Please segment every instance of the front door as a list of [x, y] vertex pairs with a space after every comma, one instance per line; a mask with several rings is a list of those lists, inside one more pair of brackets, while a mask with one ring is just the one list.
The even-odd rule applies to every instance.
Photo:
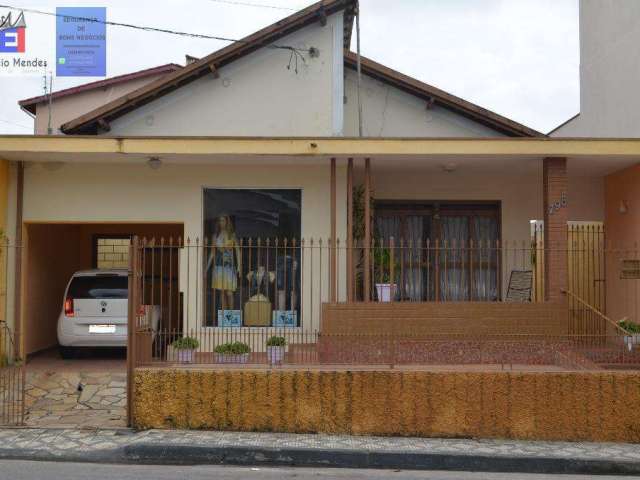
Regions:
[[494, 202], [484, 203], [430, 202], [420, 203], [376, 202], [375, 234], [378, 240], [382, 239], [388, 246], [389, 238], [394, 237], [395, 278], [396, 288], [395, 301], [496, 301], [499, 297], [498, 289], [500, 257], [498, 253], [498, 242], [500, 237], [499, 204]]

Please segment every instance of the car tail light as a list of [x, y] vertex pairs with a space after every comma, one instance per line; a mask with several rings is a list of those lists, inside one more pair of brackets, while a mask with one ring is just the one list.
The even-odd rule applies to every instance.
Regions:
[[69, 317], [73, 317], [74, 315], [74, 307], [73, 298], [69, 297], [68, 296], [65, 300], [64, 305], [64, 310], [65, 316]]

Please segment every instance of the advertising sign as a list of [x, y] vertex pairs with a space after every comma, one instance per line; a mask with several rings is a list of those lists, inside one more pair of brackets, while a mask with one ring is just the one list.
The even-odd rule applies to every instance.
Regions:
[[106, 15], [106, 7], [57, 7], [56, 12], [56, 75], [66, 77], [82, 77], [86, 76], [99, 77], [106, 77]]

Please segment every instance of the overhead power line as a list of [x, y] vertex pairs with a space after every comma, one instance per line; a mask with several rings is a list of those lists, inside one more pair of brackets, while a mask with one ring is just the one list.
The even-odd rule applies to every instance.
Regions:
[[8, 120], [0, 119], [0, 122], [7, 124], [16, 126], [30, 130], [33, 130], [33, 126], [27, 126], [19, 123], [13, 122]]
[[[79, 16], [72, 16], [66, 15], [34, 9], [18, 7], [4, 4], [0, 4], [0, 8], [4, 8], [23, 11], [31, 13], [56, 17], [70, 17], [89, 22], [134, 29], [149, 32], [155, 32], [187, 37], [194, 38], [215, 40], [229, 42], [250, 43], [242, 40], [219, 36], [186, 32], [157, 27], [145, 26], [119, 22], [96, 20], [98, 19]], [[265, 48], [281, 49], [288, 50], [297, 54], [308, 53], [310, 49], [303, 49], [287, 45], [271, 44], [264, 44]]]
[[247, 7], [251, 7], [264, 8], [278, 10], [295, 11], [299, 9], [294, 8], [279, 6], [253, 3], [240, 1], [230, 0], [208, 0], [211, 2], [232, 5]]

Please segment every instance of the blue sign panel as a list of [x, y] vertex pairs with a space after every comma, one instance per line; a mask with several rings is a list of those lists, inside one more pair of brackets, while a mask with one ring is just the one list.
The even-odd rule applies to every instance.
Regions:
[[106, 76], [106, 15], [106, 7], [59, 7], [55, 10], [57, 14], [56, 37], [56, 76], [74, 77], [93, 76]]

